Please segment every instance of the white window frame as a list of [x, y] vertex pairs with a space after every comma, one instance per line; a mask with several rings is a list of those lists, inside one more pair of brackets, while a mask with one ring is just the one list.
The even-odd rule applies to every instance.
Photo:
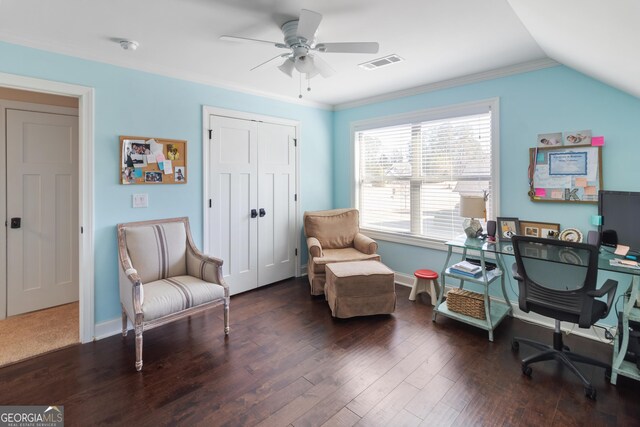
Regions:
[[[488, 99], [453, 105], [428, 109], [352, 122], [350, 127], [351, 149], [352, 163], [353, 167], [351, 171], [352, 206], [358, 206], [359, 194], [358, 176], [359, 170], [359, 148], [356, 139], [356, 132], [420, 121], [438, 120], [487, 112], [487, 110], [491, 110], [491, 156], [492, 166], [491, 171], [492, 211], [496, 217], [500, 215], [500, 124], [499, 97]], [[362, 232], [372, 238], [380, 240], [434, 249], [445, 250], [442, 240], [414, 235], [361, 228]], [[460, 234], [464, 234], [461, 227]]]

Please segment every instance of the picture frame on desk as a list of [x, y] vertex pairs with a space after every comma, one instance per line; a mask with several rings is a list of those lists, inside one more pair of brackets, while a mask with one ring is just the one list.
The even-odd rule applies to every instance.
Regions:
[[498, 217], [496, 220], [497, 224], [496, 231], [496, 236], [500, 242], [511, 241], [512, 236], [520, 233], [520, 223], [518, 218], [512, 217]]
[[521, 220], [519, 223], [519, 234], [524, 236], [557, 239], [560, 233], [560, 223], [552, 223], [532, 221]]

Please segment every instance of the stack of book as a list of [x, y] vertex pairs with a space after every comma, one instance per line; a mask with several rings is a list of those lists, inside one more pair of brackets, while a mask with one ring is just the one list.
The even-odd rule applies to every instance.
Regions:
[[449, 268], [451, 273], [470, 277], [475, 278], [479, 278], [482, 274], [482, 268], [467, 261], [462, 261], [454, 265]]

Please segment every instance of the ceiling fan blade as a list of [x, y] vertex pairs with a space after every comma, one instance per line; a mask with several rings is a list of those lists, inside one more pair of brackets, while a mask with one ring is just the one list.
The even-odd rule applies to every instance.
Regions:
[[235, 42], [246, 42], [253, 43], [266, 44], [280, 48], [289, 48], [282, 43], [275, 42], [257, 39], [249, 38], [234, 36], [222, 35], [219, 39], [224, 41]]
[[379, 49], [379, 44], [376, 42], [346, 42], [342, 43], [320, 43], [316, 45], [314, 49], [321, 52], [344, 53], [372, 53], [370, 54], [378, 53]]
[[316, 12], [310, 11], [311, 10], [302, 9], [300, 15], [298, 23], [297, 32], [297, 36], [306, 39], [308, 42], [312, 41], [322, 19], [322, 15]]
[[[274, 60], [283, 56], [282, 54], [280, 55], [278, 55], [261, 63], [258, 65], [250, 69], [250, 71], [252, 71]], [[284, 56], [288, 55], [289, 54], [284, 54]]]
[[293, 70], [295, 66], [295, 64], [292, 58], [287, 58], [281, 65], [277, 67], [277, 68], [290, 77], [292, 77]]
[[331, 76], [335, 73], [335, 71], [328, 63], [318, 56], [314, 55], [313, 60], [314, 58], [314, 62], [315, 68], [320, 74], [323, 78], [327, 78]]

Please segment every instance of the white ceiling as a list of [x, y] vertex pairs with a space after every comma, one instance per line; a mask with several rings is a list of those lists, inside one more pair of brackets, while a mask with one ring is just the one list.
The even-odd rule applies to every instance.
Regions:
[[[219, 41], [218, 37], [224, 34], [282, 42], [280, 27], [285, 21], [296, 19], [302, 7], [319, 12], [324, 16], [317, 35], [319, 42], [376, 41], [380, 43], [380, 53], [375, 55], [326, 53], [320, 55], [337, 71], [331, 78], [314, 77], [311, 82], [312, 91], [307, 93], [303, 85], [304, 102], [335, 105], [549, 57], [631, 92], [640, 86], [638, 60], [631, 43], [637, 40], [638, 4], [633, 0], [617, 0], [605, 3], [600, 0], [397, 0], [125, 0], [96, 1], [77, 0], [0, 0], [0, 40], [190, 80], [257, 93], [297, 100], [299, 85], [297, 72], [292, 79], [277, 70], [278, 60], [253, 71], [248, 69], [284, 51], [267, 45], [241, 44]], [[405, 58], [404, 62], [372, 71], [362, 70], [357, 64], [393, 53]], [[141, 44], [137, 51], [123, 51], [115, 41], [122, 38], [134, 39]], [[626, 57], [617, 49], [611, 49], [611, 38], [624, 38], [632, 58]], [[622, 19], [623, 28], [618, 28], [615, 19]], [[636, 67], [627, 69], [632, 61]]]

